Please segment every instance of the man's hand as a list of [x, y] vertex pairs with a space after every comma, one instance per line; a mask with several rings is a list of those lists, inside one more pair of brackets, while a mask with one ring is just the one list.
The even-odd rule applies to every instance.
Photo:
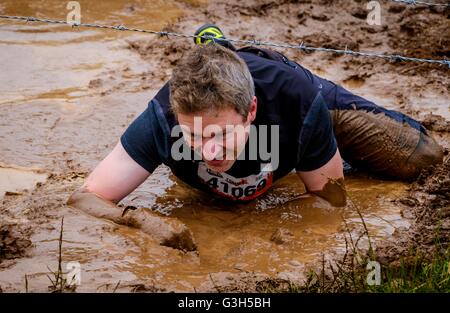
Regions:
[[346, 194], [344, 182], [342, 159], [338, 149], [330, 161], [318, 169], [306, 172], [297, 172], [297, 173], [305, 185], [308, 192], [319, 196], [327, 201], [334, 206], [341, 207], [346, 205]]
[[72, 194], [68, 200], [67, 204], [71, 206], [79, 209], [93, 216], [110, 220], [118, 224], [131, 226], [140, 229], [151, 236], [162, 245], [171, 247], [182, 250], [189, 251], [196, 250], [196, 245], [193, 236], [188, 227], [176, 218], [163, 217], [149, 210], [143, 208], [127, 210], [123, 210], [115, 204], [131, 192], [141, 184], [150, 174], [132, 159], [127, 153], [119, 142], [113, 150], [94, 170], [89, 176], [83, 186], [78, 190]]

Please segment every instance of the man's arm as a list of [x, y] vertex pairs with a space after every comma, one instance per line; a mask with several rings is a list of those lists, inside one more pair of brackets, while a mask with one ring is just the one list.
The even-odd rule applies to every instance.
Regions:
[[333, 205], [338, 207], [345, 206], [346, 202], [346, 193], [344, 184], [344, 180], [342, 160], [338, 148], [331, 160], [321, 167], [317, 169], [309, 171], [297, 171], [298, 175], [305, 185], [307, 192], [314, 194], [323, 198]]
[[308, 192], [319, 196], [335, 206], [344, 206], [346, 203], [346, 194], [344, 184], [343, 166], [342, 161], [334, 134], [331, 117], [327, 106], [320, 92], [315, 97], [309, 110], [303, 122], [303, 129], [300, 137], [302, 156], [296, 168], [297, 173], [305, 185]]
[[121, 200], [141, 184], [151, 174], [131, 158], [119, 142], [108, 156], [102, 161], [99, 164], [89, 176], [83, 186], [72, 194], [67, 203], [69, 205], [85, 212], [93, 216], [110, 220], [116, 223], [136, 227], [149, 234], [161, 244], [175, 248], [188, 251], [195, 250], [196, 246], [191, 232], [182, 222], [174, 218], [163, 217], [143, 208], [130, 210], [123, 210], [115, 204]]
[[121, 223], [122, 217], [122, 210], [116, 204], [141, 184], [150, 174], [132, 159], [127, 153], [119, 141], [114, 149], [102, 160], [88, 177], [84, 184], [76, 191], [71, 195], [67, 203], [70, 205], [94, 216], [111, 220], [117, 223]]
[[118, 143], [109, 155], [102, 161], [98, 165], [89, 176], [83, 186], [83, 188], [91, 193], [93, 193], [106, 200], [116, 203], [121, 200], [135, 189], [147, 179], [150, 173], [132, 159], [125, 150], [120, 142]]

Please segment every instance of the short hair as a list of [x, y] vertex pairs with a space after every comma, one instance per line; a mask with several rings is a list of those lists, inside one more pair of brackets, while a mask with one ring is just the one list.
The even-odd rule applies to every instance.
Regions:
[[204, 46], [197, 46], [186, 54], [178, 63], [173, 72], [170, 82], [170, 98], [172, 111], [176, 113], [187, 114], [191, 114], [199, 112], [207, 112], [219, 110], [226, 108], [232, 108], [246, 119], [248, 114], [251, 102], [255, 94], [254, 82], [246, 63], [233, 51], [218, 44], [212, 43]]

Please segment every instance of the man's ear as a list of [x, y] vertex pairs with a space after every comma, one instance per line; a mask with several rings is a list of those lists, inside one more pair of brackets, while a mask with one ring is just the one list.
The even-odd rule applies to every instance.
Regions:
[[249, 113], [249, 121], [252, 122], [256, 119], [257, 105], [257, 97], [255, 96], [253, 96], [252, 102], [250, 106]]

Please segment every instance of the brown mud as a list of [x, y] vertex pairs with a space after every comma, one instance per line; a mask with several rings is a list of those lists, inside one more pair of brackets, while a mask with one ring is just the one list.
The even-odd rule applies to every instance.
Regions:
[[[18, 22], [0, 22], [0, 163], [0, 290], [7, 292], [25, 291], [25, 274], [29, 291], [48, 291], [48, 267], [56, 269], [60, 220], [64, 215], [63, 268], [70, 261], [78, 261], [82, 268], [80, 291], [162, 292], [173, 291], [259, 291], [269, 287], [286, 289], [289, 282], [300, 283], [305, 279], [306, 269], [317, 266], [322, 254], [333, 255], [346, 249], [343, 238], [348, 227], [353, 233], [360, 231], [361, 221], [355, 206], [360, 209], [383, 262], [395, 262], [412, 244], [426, 252], [435, 247], [429, 236], [438, 223], [443, 230], [448, 229], [448, 164], [433, 170], [412, 185], [394, 181], [384, 181], [362, 174], [353, 174], [346, 177], [346, 188], [352, 204], [342, 208], [333, 208], [315, 197], [296, 199], [304, 190], [294, 173], [276, 183], [270, 193], [249, 205], [230, 207], [188, 187], [174, 178], [166, 167], [160, 167], [143, 185], [121, 202], [122, 207], [150, 208], [156, 212], [180, 219], [192, 231], [198, 251], [186, 252], [159, 245], [155, 239], [140, 230], [99, 219], [69, 207], [65, 203], [73, 191], [80, 187], [90, 170], [113, 148], [122, 132], [170, 76], [171, 70], [185, 51], [193, 46], [193, 41], [129, 33]], [[217, 23], [229, 37], [255, 39], [382, 52], [428, 58], [449, 58], [449, 12], [388, 3], [382, 3], [382, 26], [369, 26], [365, 20], [365, 1], [160, 1], [119, 1], [107, 2], [81, 1], [82, 21], [193, 33], [197, 27], [207, 22]], [[448, 69], [438, 65], [395, 62], [322, 53], [307, 53], [290, 50], [284, 52], [317, 74], [332, 80], [381, 105], [404, 112], [422, 121], [448, 153], [450, 146], [449, 128], [450, 112]], [[67, 10], [57, 1], [5, 1], [0, 2], [0, 13], [65, 19]], [[443, 232], [442, 241], [448, 244], [448, 232]]]
[[415, 183], [411, 185], [408, 195], [398, 200], [405, 207], [402, 212], [402, 215], [414, 218], [410, 228], [396, 231], [388, 241], [378, 251], [377, 259], [386, 264], [393, 264], [399, 267], [401, 262], [408, 264], [412, 264], [418, 260], [423, 261], [431, 261], [434, 255], [445, 253], [449, 246], [450, 242], [450, 157], [447, 157], [442, 166], [432, 167], [422, 173]]

